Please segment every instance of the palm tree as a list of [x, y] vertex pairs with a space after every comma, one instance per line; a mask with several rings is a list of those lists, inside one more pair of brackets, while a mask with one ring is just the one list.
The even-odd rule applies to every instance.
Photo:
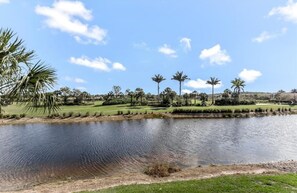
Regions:
[[231, 81], [232, 85], [232, 86], [230, 87], [234, 89], [234, 93], [236, 93], [239, 101], [240, 98], [240, 94], [242, 90], [244, 93], [244, 88], [246, 85], [245, 86], [245, 81], [239, 78], [235, 78], [235, 79]]
[[145, 95], [145, 93], [142, 88], [136, 88], [135, 91], [136, 100], [138, 101], [139, 97], [140, 99], [140, 103], [142, 106], [143, 102], [143, 98]]
[[179, 95], [181, 98], [181, 83], [184, 82], [184, 81], [189, 79], [187, 75], [183, 74], [183, 72], [181, 72], [177, 71], [174, 76], [170, 79], [175, 80], [179, 82]]
[[153, 78], [152, 76], [152, 80], [157, 83], [157, 87], [158, 99], [159, 101], [160, 96], [160, 92], [159, 94], [160, 89], [159, 85], [162, 81], [166, 80], [162, 75], [158, 74], [156, 76], [155, 74]]
[[[35, 52], [31, 50], [29, 52], [24, 45], [24, 41], [15, 36], [12, 30], [6, 29], [7, 30], [0, 29], [0, 107], [1, 105], [1, 95], [17, 101], [25, 101], [26, 107], [30, 110], [37, 110], [37, 107], [43, 106], [44, 111], [50, 113], [59, 109], [56, 100], [56, 95], [53, 93], [46, 92], [53, 87], [57, 79], [55, 70], [47, 66], [41, 61], [34, 62], [35, 57]], [[1, 106], [0, 108], [0, 114], [2, 111]]]
[[210, 77], [210, 81], [209, 79], [206, 83], [212, 85], [212, 106], [214, 103], [214, 89], [215, 85], [216, 85], [220, 84], [220, 80], [214, 77]]
[[130, 98], [130, 104], [132, 107], [133, 103], [133, 98], [135, 95], [135, 93], [129, 89], [128, 90], [127, 88], [126, 93]]

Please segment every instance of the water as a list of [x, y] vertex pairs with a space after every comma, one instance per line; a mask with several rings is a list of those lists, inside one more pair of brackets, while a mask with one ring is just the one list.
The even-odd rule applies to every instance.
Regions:
[[73, 179], [97, 176], [105, 176], [124, 171], [141, 171], [146, 164], [158, 161], [175, 162], [183, 167], [195, 167], [199, 165], [212, 164], [255, 163], [297, 159], [297, 116], [280, 116], [240, 119], [157, 119], [109, 122], [62, 124], [33, 124], [0, 126], [0, 190], [9, 190], [22, 188], [49, 181], [71, 178]]

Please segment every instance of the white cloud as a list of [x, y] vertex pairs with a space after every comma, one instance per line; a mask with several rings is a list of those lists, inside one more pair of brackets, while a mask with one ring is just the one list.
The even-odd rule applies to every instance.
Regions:
[[181, 92], [183, 93], [181, 94], [185, 94], [185, 93], [189, 94], [193, 92], [193, 91], [187, 89], [183, 89]]
[[6, 4], [10, 3], [10, 0], [0, 0], [0, 4]]
[[294, 0], [288, 0], [288, 1], [286, 6], [282, 6], [274, 8], [270, 11], [268, 15], [270, 16], [277, 15], [281, 16], [284, 20], [289, 21], [295, 23], [297, 23], [297, 2], [294, 2]]
[[159, 48], [158, 51], [163, 54], [171, 57], [175, 58], [177, 57], [176, 52], [176, 51], [171, 48], [170, 47], [169, 45], [165, 44]]
[[243, 69], [239, 74], [239, 77], [248, 83], [254, 82], [255, 80], [261, 76], [262, 76], [262, 73], [260, 71], [252, 70]]
[[[188, 87], [196, 89], [202, 89], [211, 88], [213, 87], [209, 84], [207, 84], [207, 80], [203, 80], [198, 78], [197, 80], [190, 80], [185, 83], [185, 86]], [[221, 83], [214, 86], [216, 88], [220, 88], [222, 86], [222, 82], [219, 82]]]
[[126, 71], [126, 67], [123, 64], [116, 62], [112, 64], [112, 63], [109, 59], [100, 57], [93, 59], [93, 60], [88, 58], [84, 56], [83, 56], [79, 58], [71, 57], [69, 60], [70, 63], [73, 64], [79, 65], [91, 68], [102, 71], [108, 72], [112, 70]]
[[279, 33], [270, 33], [266, 31], [262, 32], [259, 36], [252, 39], [253, 42], [261, 43], [268, 40], [273, 39], [286, 34], [288, 30], [287, 28], [282, 28], [281, 32]]
[[181, 39], [180, 42], [181, 46], [183, 47], [186, 52], [191, 50], [191, 39], [186, 37], [185, 37]]
[[231, 57], [228, 55], [226, 50], [222, 50], [220, 44], [218, 44], [213, 47], [208, 49], [206, 49], [202, 50], [200, 55], [200, 59], [205, 60], [209, 59], [210, 64], [216, 64], [221, 65], [226, 63], [231, 62]]
[[78, 83], [85, 83], [87, 82], [83, 79], [79, 78], [74, 78], [67, 76], [65, 78], [66, 81]]
[[95, 60], [88, 59], [88, 58], [83, 56], [79, 58], [71, 57], [69, 61], [70, 63], [79, 65], [95, 69], [108, 72], [110, 69], [108, 65], [112, 62], [111, 61], [105, 58], [100, 57], [93, 59]]
[[112, 67], [114, 70], [125, 71], [126, 71], [126, 67], [124, 67], [124, 65], [120, 63], [116, 62], [114, 63], [113, 63]]
[[107, 34], [107, 31], [103, 29], [96, 25], [90, 26], [86, 21], [92, 20], [92, 11], [85, 8], [84, 4], [79, 1], [75, 1], [61, 0], [59, 1], [54, 1], [52, 7], [43, 6], [37, 5], [35, 8], [35, 12], [40, 15], [42, 15], [46, 17], [45, 23], [48, 27], [60, 30], [60, 31], [65, 32], [70, 34], [74, 37], [77, 42], [84, 43], [92, 43], [94, 44], [105, 43], [105, 38]]

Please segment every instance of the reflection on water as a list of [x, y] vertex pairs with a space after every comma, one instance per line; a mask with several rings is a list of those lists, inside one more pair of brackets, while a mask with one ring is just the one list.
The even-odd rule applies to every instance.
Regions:
[[2, 126], [0, 128], [0, 190], [16, 189], [35, 184], [58, 179], [73, 178], [79, 178], [110, 175], [116, 172], [129, 171], [138, 171], [143, 170], [144, 165], [156, 161], [166, 161], [175, 162], [185, 167], [194, 167], [199, 165], [208, 164], [252, 163], [293, 159], [297, 159], [297, 150], [296, 146], [297, 136], [297, 116], [276, 116], [270, 117], [239, 119], [186, 119], [182, 120], [166, 119], [138, 120], [129, 121], [70, 124], [37, 124]]

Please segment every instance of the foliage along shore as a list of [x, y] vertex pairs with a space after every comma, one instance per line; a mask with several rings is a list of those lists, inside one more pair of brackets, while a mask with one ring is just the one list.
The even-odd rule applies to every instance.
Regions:
[[213, 118], [248, 118], [252, 117], [275, 116], [292, 115], [297, 114], [297, 109], [290, 109], [282, 108], [276, 110], [270, 109], [263, 109], [259, 108], [254, 110], [246, 109], [227, 110], [213, 109], [208, 109], [202, 110], [196, 109], [175, 109], [171, 112], [157, 113], [152, 112], [150, 113], [145, 112], [143, 113], [138, 113], [126, 114], [121, 111], [119, 111], [117, 115], [105, 115], [94, 113], [96, 114], [91, 115], [88, 113], [78, 116], [72, 113], [55, 114], [45, 117], [26, 117], [25, 114], [17, 115], [9, 115], [6, 117], [0, 117], [0, 125], [20, 124], [43, 123], [73, 123], [90, 122], [113, 121], [135, 120], [146, 119], [180, 119], [197, 118], [201, 119], [206, 118], [210, 119]]

